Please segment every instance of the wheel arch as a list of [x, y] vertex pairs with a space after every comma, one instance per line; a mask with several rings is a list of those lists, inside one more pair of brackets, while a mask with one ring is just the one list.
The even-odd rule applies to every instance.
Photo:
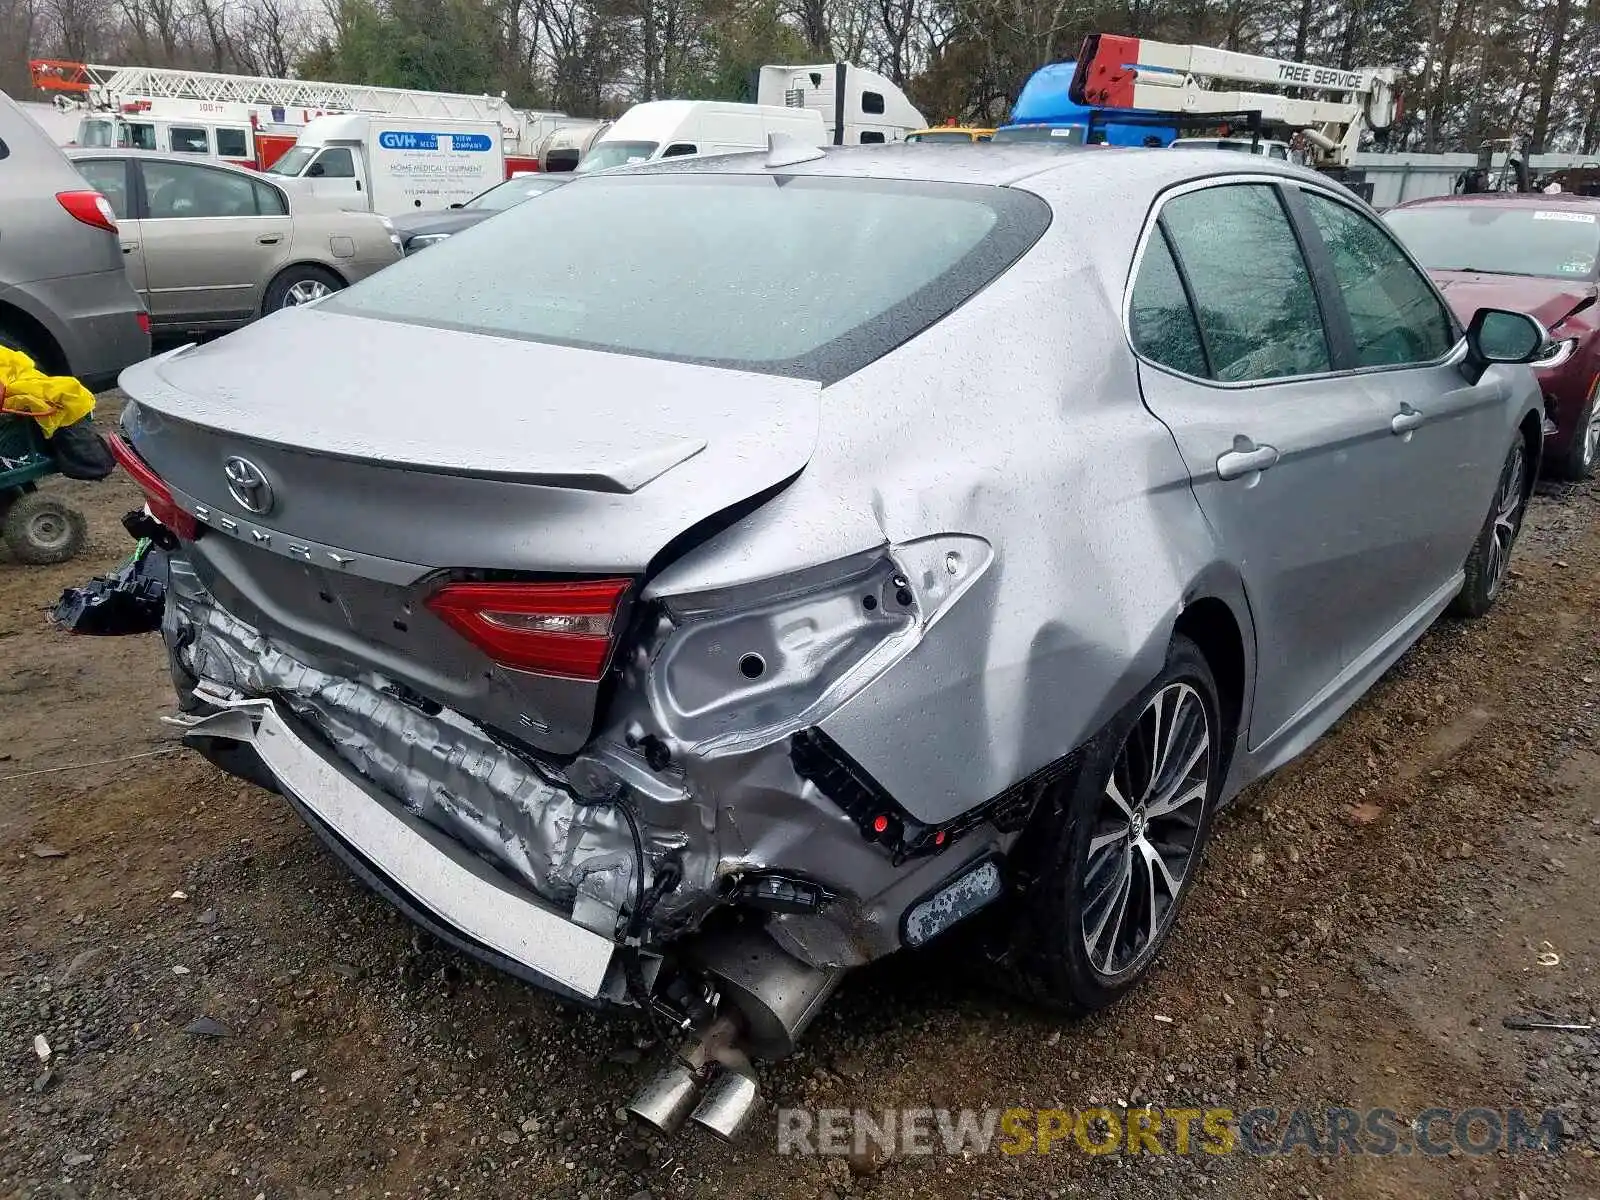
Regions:
[[12, 327], [34, 349], [39, 349], [47, 358], [38, 364], [46, 373], [55, 374], [70, 373], [65, 353], [58, 340], [41, 320], [26, 309], [8, 301], [0, 300], [0, 328]]
[[1196, 644], [1206, 659], [1218, 687], [1223, 746], [1224, 799], [1235, 790], [1232, 782], [1243, 751], [1247, 753], [1255, 684], [1256, 634], [1244, 580], [1231, 568], [1218, 563], [1203, 573], [1185, 593], [1184, 601], [1173, 623], [1172, 636], [1181, 634]]
[[278, 283], [289, 273], [297, 269], [310, 268], [323, 272], [333, 277], [341, 289], [350, 286], [349, 278], [336, 267], [324, 261], [311, 258], [298, 258], [281, 266], [268, 281], [262, 293], [261, 316], [268, 314], [267, 303]]
[[1524, 414], [1518, 428], [1523, 437], [1529, 462], [1529, 470], [1525, 473], [1524, 490], [1525, 496], [1531, 496], [1533, 488], [1543, 466], [1543, 416], [1540, 410], [1530, 407]]

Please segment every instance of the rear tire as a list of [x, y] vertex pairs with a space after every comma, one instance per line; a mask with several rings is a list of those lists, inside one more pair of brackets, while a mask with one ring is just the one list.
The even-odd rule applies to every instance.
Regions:
[[49, 493], [31, 492], [16, 499], [6, 511], [0, 533], [16, 560], [27, 565], [49, 565], [69, 561], [81, 551], [87, 536], [86, 521], [82, 512]]
[[269, 285], [263, 306], [264, 315], [310, 302], [344, 288], [345, 284], [329, 270], [308, 263], [285, 268]]
[[1554, 473], [1563, 480], [1581, 482], [1590, 477], [1600, 456], [1600, 402], [1592, 393], [1580, 413], [1574, 435], [1566, 453], [1555, 465]]
[[1074, 1016], [1096, 1011], [1115, 1002], [1143, 980], [1170, 934], [1202, 856], [1223, 775], [1218, 690], [1208, 663], [1195, 643], [1179, 634], [1173, 640], [1162, 672], [1087, 745], [1081, 766], [1040, 809], [1020, 845], [1028, 848], [1017, 864], [1025, 881], [1011, 917], [1010, 947], [1001, 959], [1011, 991]]
[[1451, 616], [1475, 620], [1489, 611], [1500, 593], [1509, 571], [1510, 558], [1525, 514], [1531, 487], [1528, 469], [1526, 443], [1519, 432], [1510, 448], [1502, 467], [1488, 514], [1465, 564], [1465, 581], [1447, 610]]
[[18, 351], [28, 356], [41, 371], [48, 371], [49, 363], [45, 356], [45, 348], [33, 345], [23, 334], [11, 326], [0, 322], [0, 347]]

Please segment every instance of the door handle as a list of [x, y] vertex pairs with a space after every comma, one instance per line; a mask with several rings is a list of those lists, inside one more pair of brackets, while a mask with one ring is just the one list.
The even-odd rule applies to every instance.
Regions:
[[1392, 433], [1396, 435], [1403, 435], [1411, 432], [1423, 425], [1427, 419], [1424, 413], [1417, 410], [1407, 403], [1403, 403], [1401, 411], [1392, 418], [1390, 425]]
[[139, 249], [141, 243], [136, 242], [125, 242], [121, 243], [121, 250], [124, 255], [129, 254]]
[[1219, 479], [1226, 481], [1267, 470], [1277, 463], [1279, 456], [1278, 450], [1270, 445], [1257, 446], [1247, 437], [1240, 436], [1235, 438], [1234, 448], [1218, 457], [1216, 467]]
[[264, 235], [257, 238], [259, 244], [268, 246], [278, 244], [282, 239], [281, 235]]

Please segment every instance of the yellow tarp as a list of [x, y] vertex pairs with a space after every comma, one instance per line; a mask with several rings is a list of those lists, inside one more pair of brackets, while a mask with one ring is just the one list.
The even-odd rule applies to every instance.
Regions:
[[28, 416], [38, 421], [45, 436], [50, 437], [61, 427], [75, 423], [91, 413], [95, 404], [94, 396], [75, 378], [68, 376], [49, 376], [39, 371], [31, 359], [25, 354], [0, 346], [0, 412]]

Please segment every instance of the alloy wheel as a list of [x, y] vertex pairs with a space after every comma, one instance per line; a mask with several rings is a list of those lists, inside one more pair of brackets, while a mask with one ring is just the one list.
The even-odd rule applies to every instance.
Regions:
[[1155, 951], [1175, 916], [1178, 897], [1195, 861], [1202, 820], [1210, 791], [1212, 730], [1207, 708], [1193, 685], [1179, 681], [1162, 688], [1149, 701], [1125, 739], [1102, 790], [1081, 885], [1082, 936], [1091, 968], [1103, 977], [1120, 976]]
[[1583, 441], [1583, 467], [1587, 470], [1593, 467], [1600, 452], [1600, 400], [1591, 407], [1588, 424], [1581, 434]]
[[1520, 526], [1524, 496], [1525, 454], [1519, 438], [1514, 444], [1503, 468], [1495, 498], [1488, 561], [1488, 594], [1491, 598], [1498, 593], [1509, 566], [1512, 548]]
[[331, 294], [333, 289], [321, 280], [306, 279], [297, 282], [287, 289], [283, 303], [283, 307], [295, 306], [312, 302]]

